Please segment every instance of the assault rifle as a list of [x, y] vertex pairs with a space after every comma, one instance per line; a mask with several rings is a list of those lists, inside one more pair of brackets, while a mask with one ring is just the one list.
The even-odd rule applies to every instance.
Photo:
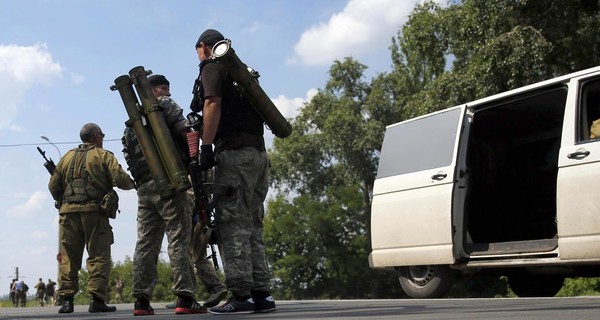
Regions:
[[211, 250], [211, 254], [208, 258], [212, 259], [215, 269], [219, 269], [216, 252], [217, 239], [216, 232], [217, 226], [214, 211], [219, 196], [229, 194], [231, 191], [229, 187], [213, 183], [208, 181], [208, 170], [204, 171], [200, 170], [200, 165], [198, 160], [199, 146], [199, 141], [201, 129], [201, 118], [197, 113], [193, 112], [187, 115], [188, 123], [188, 131], [187, 135], [190, 159], [189, 172], [195, 199], [194, 219], [199, 224], [202, 229], [202, 233], [198, 239], [194, 238], [193, 249], [193, 259], [195, 262], [199, 254], [205, 252], [206, 247], [210, 246]]
[[56, 166], [52, 159], [50, 158], [49, 160], [45, 155], [45, 151], [42, 151], [40, 147], [37, 147], [38, 152], [40, 153], [46, 162], [45, 161], [44, 166], [51, 175], [52, 175], [56, 167]]
[[[45, 155], [45, 151], [42, 151], [40, 147], [37, 147], [38, 152], [40, 153], [46, 162], [45, 161], [44, 166], [50, 174], [51, 175], [52, 175], [56, 168], [56, 166], [54, 162], [51, 158], [49, 160]], [[59, 209], [61, 206], [61, 201], [55, 201], [55, 208]]]

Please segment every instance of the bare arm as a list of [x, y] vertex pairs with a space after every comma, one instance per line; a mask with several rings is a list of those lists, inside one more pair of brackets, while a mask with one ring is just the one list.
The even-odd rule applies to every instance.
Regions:
[[206, 98], [205, 101], [203, 111], [203, 123], [202, 144], [204, 145], [213, 144], [214, 142], [220, 120], [221, 114], [221, 104], [222, 98], [220, 97], [212, 96]]

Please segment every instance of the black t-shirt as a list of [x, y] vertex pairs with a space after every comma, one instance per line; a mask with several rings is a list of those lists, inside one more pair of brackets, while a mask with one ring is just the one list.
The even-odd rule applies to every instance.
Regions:
[[228, 75], [224, 67], [217, 62], [211, 61], [204, 61], [201, 70], [201, 78], [203, 98], [212, 97], [221, 97], [221, 117], [217, 136], [228, 136], [237, 133], [248, 133], [262, 136], [264, 133], [263, 120], [252, 106], [242, 95], [239, 89], [235, 87], [233, 80]]

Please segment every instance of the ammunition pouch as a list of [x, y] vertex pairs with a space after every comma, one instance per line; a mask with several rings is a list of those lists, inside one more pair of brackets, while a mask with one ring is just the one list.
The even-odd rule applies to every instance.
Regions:
[[115, 219], [118, 211], [118, 203], [119, 199], [118, 195], [115, 190], [111, 188], [103, 198], [99, 205], [99, 210], [100, 214], [109, 217], [107, 218]]
[[265, 151], [265, 144], [263, 135], [258, 135], [241, 132], [235, 132], [237, 133], [230, 134], [226, 136], [221, 136], [215, 143], [215, 152], [222, 150], [226, 150], [239, 149], [245, 147], [254, 147], [260, 151]]

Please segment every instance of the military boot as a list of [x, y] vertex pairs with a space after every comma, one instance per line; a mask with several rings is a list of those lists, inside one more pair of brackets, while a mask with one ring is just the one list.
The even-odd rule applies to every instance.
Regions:
[[104, 301], [98, 298], [94, 297], [92, 297], [90, 303], [88, 311], [91, 313], [106, 312], [112, 312], [116, 311], [116, 307], [114, 306], [110, 306], [106, 305]]
[[62, 297], [63, 304], [62, 305], [58, 312], [59, 313], [72, 313], [74, 312], [73, 297]]

